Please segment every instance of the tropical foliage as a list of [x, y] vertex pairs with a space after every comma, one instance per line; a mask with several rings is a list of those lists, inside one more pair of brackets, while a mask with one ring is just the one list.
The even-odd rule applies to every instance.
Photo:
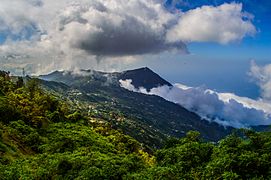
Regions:
[[198, 132], [192, 131], [187, 133], [186, 137], [178, 139], [174, 138], [168, 140], [163, 149], [149, 149], [131, 137], [116, 129], [109, 123], [104, 123], [103, 118], [115, 120], [119, 120], [123, 118], [121, 113], [109, 113], [98, 117], [84, 115], [77, 109], [42, 89], [38, 79], [10, 77], [9, 73], [0, 71], [0, 179], [271, 179], [271, 138], [270, 133], [261, 133], [248, 130], [241, 130], [215, 143], [203, 141]]

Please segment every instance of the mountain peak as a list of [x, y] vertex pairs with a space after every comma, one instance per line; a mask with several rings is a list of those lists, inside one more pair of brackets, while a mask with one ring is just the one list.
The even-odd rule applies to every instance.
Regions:
[[157, 74], [147, 67], [143, 67], [137, 69], [125, 71], [120, 75], [119, 79], [126, 80], [126, 79], [130, 79], [132, 80], [132, 84], [137, 88], [142, 87], [146, 88], [148, 91], [153, 88], [165, 85], [170, 86], [172, 86], [172, 84], [171, 84], [162, 78]]
[[149, 71], [153, 72], [150, 68], [146, 67], [141, 67], [143, 68], [139, 68], [132, 70], [129, 71]]

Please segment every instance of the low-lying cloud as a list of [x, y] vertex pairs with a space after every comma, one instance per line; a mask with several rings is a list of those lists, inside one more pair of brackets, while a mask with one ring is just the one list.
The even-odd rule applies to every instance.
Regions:
[[255, 28], [252, 23], [252, 16], [242, 11], [242, 5], [237, 3], [223, 4], [217, 7], [209, 6], [205, 6], [185, 12], [181, 10], [174, 12], [168, 10], [160, 0], [152, 0], [148, 1], [144, 0], [79, 0], [75, 1], [71, 0], [11, 0], [2, 0], [0, 6], [0, 36], [4, 36], [4, 43], [0, 44], [1, 55], [0, 60], [1, 66], [6, 65], [7, 57], [21, 57], [16, 59], [9, 58], [8, 63], [13, 65], [18, 63], [35, 64], [37, 68], [43, 70], [57, 68], [67, 69], [75, 66], [79, 67], [93, 66], [93, 61], [98, 59], [113, 59], [118, 57], [143, 56], [149, 54], [158, 54], [167, 51], [174, 51], [180, 53], [187, 53], [187, 42], [192, 42], [196, 41], [207, 42], [227, 43], [241, 40], [246, 36], [253, 35]]
[[240, 97], [230, 93], [219, 93], [208, 89], [204, 87], [198, 87], [194, 88], [185, 86], [181, 84], [176, 84], [172, 87], [164, 86], [153, 88], [148, 92], [144, 87], [138, 88], [133, 87], [132, 80], [126, 79], [128, 80], [120, 80], [120, 85], [124, 88], [131, 91], [152, 95], [156, 95], [161, 97], [171, 102], [179, 104], [189, 110], [196, 113], [205, 119], [216, 122], [223, 125], [228, 126], [232, 126], [238, 128], [260, 125], [271, 125], [271, 105], [261, 100], [255, 100], [243, 97]]

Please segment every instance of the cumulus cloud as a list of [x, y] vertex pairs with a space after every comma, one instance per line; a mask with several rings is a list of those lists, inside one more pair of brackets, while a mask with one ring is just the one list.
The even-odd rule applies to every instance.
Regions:
[[19, 36], [23, 38], [28, 35], [28, 31], [33, 31], [34, 27], [34, 18], [30, 16], [21, 16], [27, 12], [24, 10], [29, 9], [33, 15], [36, 10], [36, 8], [35, 7], [31, 5], [30, 1], [12, 1], [2, 0], [0, 6], [0, 25], [1, 23], [0, 29], [0, 33], [5, 33], [9, 35], [10, 36]]
[[[0, 45], [1, 57], [1, 63], [8, 60], [5, 57], [20, 56], [22, 61], [35, 63], [41, 69], [47, 68], [52, 66], [45, 66], [50, 64], [56, 68], [68, 68], [74, 66], [79, 66], [84, 60], [86, 63], [84, 69], [89, 63], [93, 69], [94, 64], [93, 60], [108, 59], [110, 58], [121, 57], [120, 59], [130, 59], [129, 57], [133, 55], [153, 54], [167, 51], [176, 50], [182, 53], [186, 53], [186, 45], [182, 42], [176, 42], [170, 43], [165, 41], [165, 34], [172, 21], [175, 21], [176, 16], [167, 11], [159, 1], [129, 0], [111, 0], [107, 1], [97, 0], [92, 1], [80, 0], [75, 2], [70, 0], [61, 0], [57, 1], [49, 0], [24, 0], [26, 1], [16, 0], [12, 1], [2, 0], [0, 6], [0, 34], [6, 36], [6, 40], [4, 44]], [[9, 57], [9, 62], [17, 63], [17, 59], [13, 60]], [[91, 63], [86, 61], [93, 61]]]
[[261, 90], [261, 95], [263, 99], [263, 100], [271, 102], [271, 64], [268, 64], [264, 66], [260, 66], [255, 63], [253, 60], [251, 63], [250, 75], [255, 81], [259, 86]]
[[73, 5], [65, 9], [61, 16], [60, 30], [68, 38], [71, 46], [75, 48], [82, 49], [91, 54], [98, 56], [113, 56], [136, 55], [151, 53], [157, 53], [169, 50], [176, 49], [183, 51], [187, 47], [181, 42], [169, 43], [165, 41], [165, 34], [171, 20], [175, 18], [172, 14], [169, 13], [163, 8], [162, 4], [158, 4], [152, 1], [135, 0], [105, 1], [99, 1], [97, 0], [89, 4], [85, 7], [82, 7], [81, 4]]
[[243, 97], [240, 97], [230, 93], [219, 93], [208, 89], [204, 87], [195, 87], [197, 88], [190, 87], [180, 84], [176, 84], [172, 87], [164, 86], [153, 88], [148, 92], [144, 87], [138, 88], [133, 87], [132, 80], [120, 80], [120, 86], [131, 91], [152, 95], [156, 95], [161, 97], [167, 100], [181, 105], [187, 109], [198, 114], [203, 118], [212, 121], [216, 122], [223, 125], [236, 127], [238, 128], [251, 126], [258, 125], [271, 125], [271, 105], [267, 103], [260, 100], [258, 101]]
[[[14, 65], [20, 62], [36, 64], [36, 69], [47, 70], [61, 67], [66, 69], [83, 64], [83, 68], [95, 66], [94, 59], [113, 59], [120, 57], [140, 56], [148, 54], [158, 54], [167, 51], [174, 51], [180, 53], [187, 53], [187, 48], [184, 42], [197, 41], [213, 41], [221, 43], [226, 43], [241, 39], [247, 35], [251, 35], [256, 31], [252, 24], [250, 16], [242, 12], [242, 8], [241, 4], [226, 4], [216, 7], [206, 6], [185, 12], [172, 12], [165, 8], [161, 0], [152, 0], [148, 1], [144, 0], [79, 0], [75, 1], [71, 0], [2, 0], [0, 6], [0, 34], [5, 37], [5, 42], [0, 45], [1, 56], [0, 59], [1, 66], [7, 65], [6, 61], [13, 62]], [[20, 59], [11, 59], [14, 55]]]
[[252, 23], [253, 16], [249, 14], [242, 11], [242, 4], [233, 3], [229, 4], [223, 4], [217, 7], [211, 6], [203, 6], [189, 11], [184, 13], [183, 14], [176, 25], [167, 32], [167, 38], [169, 42], [175, 42], [179, 40], [187, 42], [217, 42], [223, 44], [241, 40], [246, 36], [255, 34], [256, 30]]

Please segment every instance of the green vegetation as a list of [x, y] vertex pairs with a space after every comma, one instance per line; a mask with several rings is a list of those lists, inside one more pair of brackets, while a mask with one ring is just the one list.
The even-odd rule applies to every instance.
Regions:
[[167, 141], [163, 149], [155, 150], [148, 149], [133, 138], [114, 128], [110, 122], [101, 120], [106, 119], [121, 122], [125, 117], [119, 112], [112, 112], [108, 114], [96, 112], [89, 112], [89, 117], [76, 108], [43, 90], [38, 79], [22, 78], [10, 77], [8, 73], [0, 71], [0, 179], [271, 179], [271, 138], [270, 133], [261, 133], [245, 130], [235, 133], [216, 143], [207, 142], [202, 140], [199, 133], [194, 131], [187, 133], [186, 137], [179, 139], [173, 138]]
[[130, 173], [136, 173], [150, 166], [154, 163], [154, 159], [145, 151], [141, 144], [132, 138], [112, 128], [106, 124], [100, 124], [94, 119], [81, 116], [79, 112], [70, 110], [64, 102], [58, 100], [41, 89], [38, 79], [26, 79], [26, 84], [18, 83], [22, 79], [12, 78], [3, 72], [0, 78], [0, 93], [1, 91], [0, 101], [0, 179], [72, 179], [76, 178], [80, 179], [84, 178], [89, 179], [118, 179], [126, 176]]
[[174, 139], [168, 142], [167, 146], [163, 149], [159, 150], [155, 153], [157, 164], [152, 167], [147, 169], [139, 174], [134, 174], [135, 179], [142, 179], [139, 177], [144, 177], [147, 179], [271, 179], [271, 138], [270, 133], [258, 133], [248, 130], [242, 130], [245, 136], [244, 139], [235, 134], [233, 134], [222, 140], [217, 144], [202, 141], [199, 137], [199, 133], [192, 131], [188, 133], [186, 137], [178, 140]]

